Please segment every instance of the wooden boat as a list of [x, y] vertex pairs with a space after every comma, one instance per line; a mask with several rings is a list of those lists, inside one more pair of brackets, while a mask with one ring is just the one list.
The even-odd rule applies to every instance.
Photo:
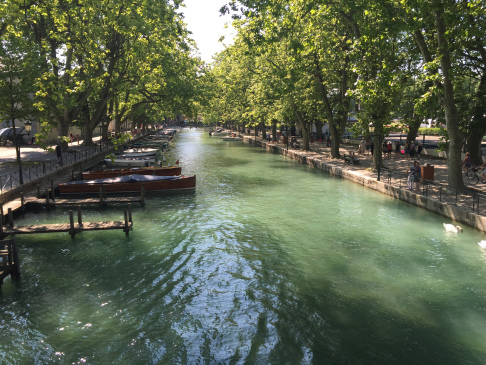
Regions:
[[82, 172], [82, 180], [90, 180], [104, 178], [108, 178], [120, 176], [133, 175], [142, 175], [165, 176], [176, 176], [181, 175], [181, 167], [149, 167], [145, 168], [125, 169], [118, 169], [98, 171]]
[[196, 185], [196, 176], [160, 176], [138, 175], [127, 175], [127, 176], [81, 181], [73, 181], [59, 184], [59, 190], [60, 194], [73, 194], [98, 193], [101, 187], [108, 193], [140, 192], [142, 188], [146, 191], [157, 191], [178, 190], [195, 189]]

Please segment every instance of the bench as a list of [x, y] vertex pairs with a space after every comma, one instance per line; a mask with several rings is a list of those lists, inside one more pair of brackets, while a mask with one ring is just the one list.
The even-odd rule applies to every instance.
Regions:
[[356, 165], [360, 164], [360, 159], [355, 156], [350, 155], [346, 154], [344, 154], [343, 158], [345, 163], [353, 163], [351, 164]]

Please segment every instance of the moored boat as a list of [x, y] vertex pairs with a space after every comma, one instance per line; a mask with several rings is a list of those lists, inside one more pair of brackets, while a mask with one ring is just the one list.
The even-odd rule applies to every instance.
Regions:
[[130, 166], [147, 167], [155, 164], [155, 158], [147, 157], [143, 158], [116, 158], [113, 160], [108, 158], [103, 160], [109, 165], [118, 166]]
[[176, 176], [181, 175], [181, 167], [174, 166], [174, 167], [167, 166], [165, 167], [152, 167], [129, 169], [118, 169], [98, 171], [94, 171], [82, 172], [82, 180], [90, 180], [104, 178], [108, 178], [120, 176], [135, 175], [142, 175], [165, 176]]
[[196, 185], [196, 176], [160, 176], [138, 175], [127, 175], [127, 176], [81, 181], [73, 181], [59, 184], [59, 190], [60, 194], [73, 194], [98, 193], [100, 188], [109, 193], [140, 192], [142, 188], [146, 191], [155, 191], [178, 190], [195, 189]]
[[222, 137], [221, 139], [224, 141], [229, 141], [227, 142], [234, 141], [242, 141], [242, 138], [238, 137], [226, 136], [228, 137]]

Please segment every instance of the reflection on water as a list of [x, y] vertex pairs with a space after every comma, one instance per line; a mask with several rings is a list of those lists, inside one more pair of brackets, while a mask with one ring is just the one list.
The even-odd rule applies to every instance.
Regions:
[[[200, 130], [184, 130], [170, 152], [172, 160], [180, 159], [185, 174], [197, 173], [198, 185], [196, 193], [152, 196], [144, 208], [133, 207], [134, 229], [127, 240], [122, 232], [84, 232], [72, 240], [65, 234], [19, 237], [22, 280], [17, 286], [6, 279], [0, 299], [1, 318], [0, 363], [120, 363], [141, 364], [208, 363], [308, 364], [312, 363], [461, 364], [485, 364], [486, 314], [485, 254], [476, 243], [483, 238], [480, 232], [466, 228], [462, 235], [446, 233], [441, 225], [446, 219], [288, 160], [242, 144], [223, 143]], [[124, 216], [119, 208], [85, 209], [84, 221], [121, 220]], [[67, 221], [67, 210], [26, 214], [25, 224]]]

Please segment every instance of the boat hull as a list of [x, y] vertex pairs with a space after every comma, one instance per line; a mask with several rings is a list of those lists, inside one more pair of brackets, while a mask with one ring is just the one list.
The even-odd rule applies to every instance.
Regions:
[[140, 175], [165, 176], [176, 176], [181, 175], [181, 167], [148, 167], [150, 168], [130, 169], [120, 169], [100, 171], [83, 172], [82, 175], [83, 180], [89, 180], [115, 177], [120, 176], [135, 175], [133, 174]]
[[196, 185], [196, 175], [192, 176], [184, 176], [178, 177], [172, 180], [162, 180], [152, 181], [120, 183], [92, 183], [88, 182], [82, 183], [71, 182], [69, 183], [59, 184], [59, 190], [60, 194], [74, 194], [97, 193], [99, 192], [101, 188], [108, 193], [142, 192], [142, 186], [145, 191], [158, 191], [181, 190], [195, 189]]

